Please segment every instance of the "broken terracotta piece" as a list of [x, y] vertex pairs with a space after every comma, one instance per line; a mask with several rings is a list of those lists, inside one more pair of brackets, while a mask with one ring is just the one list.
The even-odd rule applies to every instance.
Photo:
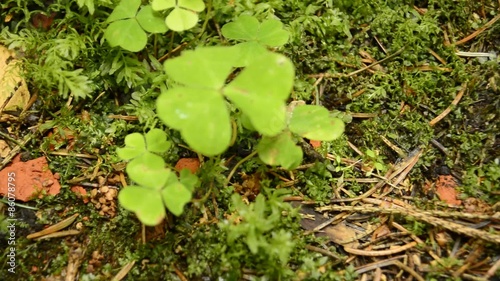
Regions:
[[36, 197], [40, 198], [45, 195], [57, 195], [60, 191], [61, 187], [57, 179], [49, 169], [47, 161], [45, 157], [42, 157], [24, 162], [20, 160], [21, 157], [19, 153], [13, 160], [11, 164], [0, 171], [0, 195], [5, 195], [8, 199], [13, 194], [16, 200], [26, 202]]
[[450, 205], [460, 206], [462, 204], [461, 200], [458, 200], [459, 192], [455, 188], [459, 185], [454, 178], [450, 175], [440, 175], [436, 182], [436, 193], [439, 199], [445, 202]]
[[175, 166], [175, 170], [179, 172], [183, 169], [189, 169], [193, 174], [196, 173], [196, 172], [200, 166], [200, 162], [198, 158], [180, 158]]

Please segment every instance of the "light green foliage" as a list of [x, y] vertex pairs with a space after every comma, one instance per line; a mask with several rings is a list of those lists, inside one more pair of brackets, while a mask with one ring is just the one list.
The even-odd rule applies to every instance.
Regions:
[[243, 15], [236, 20], [223, 26], [221, 30], [222, 33], [226, 38], [244, 42], [238, 44], [233, 47], [239, 50], [241, 56], [236, 66], [246, 66], [254, 58], [265, 53], [266, 49], [265, 47], [278, 47], [287, 43], [289, 35], [287, 31], [283, 30], [282, 24], [280, 21], [273, 19], [264, 20], [261, 24], [255, 17]]
[[204, 10], [205, 6], [203, 0], [152, 0], [152, 6], [154, 10], [159, 11], [174, 8], [166, 18], [165, 21], [166, 25], [173, 31], [181, 31], [189, 29], [195, 26], [198, 21], [198, 13]]
[[89, 45], [85, 38], [81, 36], [75, 29], [68, 29], [62, 32], [55, 34], [42, 34], [32, 30], [24, 29], [17, 34], [9, 32], [7, 28], [0, 33], [0, 38], [5, 45], [12, 49], [19, 49], [25, 52], [25, 60], [29, 61], [23, 66], [28, 77], [32, 79], [39, 89], [50, 91], [57, 89], [59, 94], [66, 99], [70, 94], [78, 99], [88, 97], [94, 89], [88, 71], [77, 67], [78, 63], [82, 56], [87, 56]]
[[113, 11], [107, 20], [110, 23], [103, 35], [112, 47], [119, 46], [127, 50], [134, 52], [142, 50], [147, 45], [147, 35], [145, 31], [153, 33], [163, 33], [167, 31], [167, 28], [161, 16], [154, 13], [153, 8], [149, 5], [143, 7], [137, 12], [140, 6], [141, 2], [140, 0], [122, 0]]
[[291, 169], [297, 166], [301, 163], [303, 155], [302, 149], [296, 145], [294, 140], [289, 132], [285, 132], [274, 137], [263, 137], [259, 143], [257, 147], [258, 152], [261, 159], [264, 163], [271, 165], [279, 165], [287, 169]]
[[255, 60], [246, 68], [230, 83], [226, 87], [225, 82], [232, 69], [238, 56], [238, 50], [228, 47], [206, 47], [190, 51], [177, 58], [165, 62], [165, 69], [168, 75], [175, 81], [184, 85], [177, 87], [171, 88], [163, 92], [157, 100], [157, 108], [158, 116], [169, 126], [180, 131], [186, 142], [195, 150], [206, 155], [217, 155], [226, 150], [229, 145], [231, 134], [229, 112], [225, 100], [225, 96], [242, 110], [256, 130], [265, 135], [277, 135], [285, 126], [285, 101], [289, 94], [293, 83], [293, 67], [291, 63], [286, 57], [272, 53], [268, 53]]
[[[263, 48], [258, 55], [248, 56], [247, 50], [240, 47], [202, 47], [192, 51], [186, 51], [180, 57], [164, 62], [165, 70], [170, 78], [182, 85], [163, 91], [157, 101], [157, 112], [161, 120], [170, 127], [181, 131], [182, 136], [191, 148], [205, 155], [211, 156], [220, 154], [228, 148], [231, 137], [230, 114], [226, 98], [241, 110], [240, 121], [245, 128], [259, 132], [263, 138], [257, 149], [260, 157], [267, 165], [279, 165], [291, 170], [302, 162], [302, 151], [295, 143], [293, 136], [287, 129], [287, 123], [290, 131], [303, 137], [321, 140], [332, 140], [337, 138], [343, 133], [344, 123], [338, 118], [332, 117], [324, 107], [310, 105], [296, 108], [290, 120], [287, 120], [286, 103], [293, 86], [294, 69], [290, 60], [283, 56], [269, 51], [260, 45], [276, 46], [286, 43], [289, 34], [283, 29], [279, 21], [269, 20], [260, 24], [254, 17], [242, 16], [233, 23], [223, 26], [224, 34], [228, 37], [239, 40], [253, 40], [243, 48]], [[235, 67], [240, 65], [243, 56], [246, 67], [226, 86], [226, 80]]]
[[231, 70], [235, 56], [229, 47], [212, 47], [208, 48], [200, 48], [194, 51], [185, 52], [182, 56], [165, 62], [165, 69], [167, 73], [173, 80], [185, 85], [171, 88], [163, 92], [157, 100], [157, 111], [159, 118], [169, 126], [180, 131], [186, 142], [194, 149], [206, 155], [216, 155], [222, 153], [229, 145], [231, 134], [229, 112], [220, 91]]
[[223, 91], [226, 96], [242, 110], [245, 115], [249, 118], [254, 128], [260, 133], [267, 136], [274, 136], [283, 130], [286, 125], [286, 112], [285, 102], [290, 94], [293, 85], [294, 71], [292, 62], [284, 56], [273, 53], [266, 53], [253, 60]]
[[119, 157], [125, 160], [131, 160], [127, 165], [126, 169], [128, 176], [138, 185], [133, 185], [125, 188], [121, 191], [118, 198], [121, 205], [125, 208], [136, 213], [141, 222], [147, 225], [154, 226], [161, 222], [166, 215], [165, 206], [175, 215], [180, 216], [183, 212], [184, 205], [191, 200], [193, 189], [197, 182], [197, 178], [184, 169], [180, 176], [180, 181], [177, 177], [170, 169], [166, 168], [163, 158], [155, 153], [165, 153], [169, 148], [170, 144], [166, 139], [166, 133], [158, 129], [153, 129], [144, 136], [138, 133], [134, 133], [127, 136], [125, 140], [125, 147], [116, 149]]
[[327, 109], [321, 106], [309, 105], [295, 107], [289, 126], [291, 131], [303, 137], [314, 140], [329, 141], [339, 138], [342, 134], [344, 130], [344, 122], [338, 118], [331, 118]]
[[227, 232], [227, 241], [229, 245], [237, 244], [240, 237], [245, 243], [252, 254], [257, 254], [269, 256], [271, 260], [276, 259], [283, 265], [287, 263], [290, 254], [294, 247], [291, 234], [282, 229], [275, 229], [281, 219], [282, 215], [280, 209], [279, 197], [273, 196], [267, 201], [263, 194], [259, 194], [254, 203], [246, 204], [238, 194], [233, 194], [231, 198], [233, 214], [229, 221], [225, 221], [219, 224], [221, 228]]
[[125, 147], [117, 150], [118, 156], [124, 160], [128, 160], [139, 157], [144, 154], [149, 152], [158, 153], [162, 153], [167, 151], [171, 144], [166, 140], [166, 134], [161, 130], [157, 129], [153, 129], [144, 136], [138, 133], [129, 134], [125, 139]]

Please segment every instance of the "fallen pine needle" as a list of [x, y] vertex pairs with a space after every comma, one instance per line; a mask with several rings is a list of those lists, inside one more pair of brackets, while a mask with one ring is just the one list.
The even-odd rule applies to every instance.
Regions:
[[450, 113], [453, 107], [455, 107], [459, 102], [463, 96], [464, 93], [467, 87], [467, 83], [463, 83], [461, 87], [461, 89], [455, 98], [452, 102], [453, 103], [449, 106], [440, 114], [432, 120], [429, 122], [430, 126], [433, 126], [440, 121]]
[[407, 244], [403, 246], [387, 250], [374, 251], [357, 249], [346, 247], [344, 247], [344, 249], [347, 253], [364, 256], [372, 256], [370, 257], [383, 256], [390, 255], [402, 252], [406, 250], [416, 246], [418, 243], [414, 241], [412, 242]]

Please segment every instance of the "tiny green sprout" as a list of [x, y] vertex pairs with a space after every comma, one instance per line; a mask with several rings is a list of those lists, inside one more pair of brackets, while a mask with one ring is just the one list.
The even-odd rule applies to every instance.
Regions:
[[104, 33], [104, 37], [112, 47], [119, 46], [128, 51], [137, 52], [143, 49], [147, 43], [147, 35], [145, 31], [153, 33], [163, 33], [167, 31], [167, 27], [162, 17], [154, 12], [151, 5], [144, 6], [139, 10], [141, 4], [141, 0], [122, 0], [115, 8], [107, 20], [109, 24]]
[[232, 47], [237, 49], [241, 52], [241, 56], [236, 66], [245, 66], [249, 64], [252, 59], [266, 52], [266, 47], [278, 47], [287, 43], [289, 36], [288, 31], [284, 30], [281, 22], [275, 19], [270, 19], [261, 23], [254, 17], [246, 15], [242, 15], [236, 20], [223, 26], [221, 30], [222, 34], [227, 38], [242, 42]]
[[205, 6], [203, 0], [152, 0], [152, 8], [156, 11], [166, 10], [167, 9], [174, 8], [166, 18], [165, 21], [166, 25], [172, 30], [177, 32], [186, 30], [191, 28], [195, 26], [198, 21], [198, 13], [204, 10]]

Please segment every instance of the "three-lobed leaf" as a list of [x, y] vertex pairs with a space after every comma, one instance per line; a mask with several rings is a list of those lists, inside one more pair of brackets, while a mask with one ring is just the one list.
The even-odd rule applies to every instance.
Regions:
[[147, 5], [141, 8], [139, 12], [138, 12], [141, 2], [140, 0], [122, 0], [115, 8], [106, 21], [109, 25], [104, 32], [104, 36], [112, 47], [119, 46], [127, 50], [134, 52], [142, 50], [147, 45], [147, 35], [144, 30], [153, 33], [163, 33], [167, 31], [167, 27], [162, 17], [158, 14], [156, 14], [151, 5]]
[[282, 23], [278, 20], [274, 19], [270, 19], [266, 20], [261, 23], [254, 17], [246, 15], [243, 15], [234, 21], [223, 26], [221, 30], [223, 36], [230, 39], [245, 41], [254, 41], [266, 46], [273, 47], [281, 46], [287, 43], [289, 34], [283, 27]]
[[163, 130], [157, 129], [151, 129], [145, 136], [145, 142], [147, 150], [151, 152], [159, 153], [163, 153], [167, 151], [170, 147], [170, 142], [167, 141], [167, 135]]
[[240, 67], [247, 66], [253, 58], [255, 58], [266, 53], [266, 47], [277, 47], [283, 45], [288, 41], [289, 33], [283, 29], [283, 24], [279, 21], [272, 18], [261, 23], [254, 17], [246, 15], [243, 15], [234, 21], [223, 26], [221, 30], [222, 34], [227, 38], [245, 42], [233, 46], [234, 48], [239, 50], [241, 54], [241, 57], [238, 61], [236, 66]]
[[117, 153], [120, 158], [124, 160], [128, 160], [139, 157], [148, 151], [156, 153], [162, 153], [167, 151], [170, 146], [170, 142], [166, 141], [167, 136], [165, 132], [159, 129], [151, 129], [145, 136], [139, 133], [134, 133], [130, 134], [125, 137], [125, 147], [117, 149]]
[[195, 26], [198, 21], [199, 16], [197, 12], [201, 12], [205, 7], [205, 3], [201, 0], [153, 0], [152, 4], [152, 8], [157, 11], [169, 9], [174, 8], [166, 18], [165, 21], [166, 25], [171, 29], [175, 31], [181, 31], [189, 29]]
[[146, 150], [146, 143], [143, 135], [139, 133], [134, 133], [127, 135], [125, 138], [125, 147], [123, 148], [119, 148], [117, 149], [117, 153], [120, 158], [124, 160], [129, 160], [137, 157], [144, 153]]

